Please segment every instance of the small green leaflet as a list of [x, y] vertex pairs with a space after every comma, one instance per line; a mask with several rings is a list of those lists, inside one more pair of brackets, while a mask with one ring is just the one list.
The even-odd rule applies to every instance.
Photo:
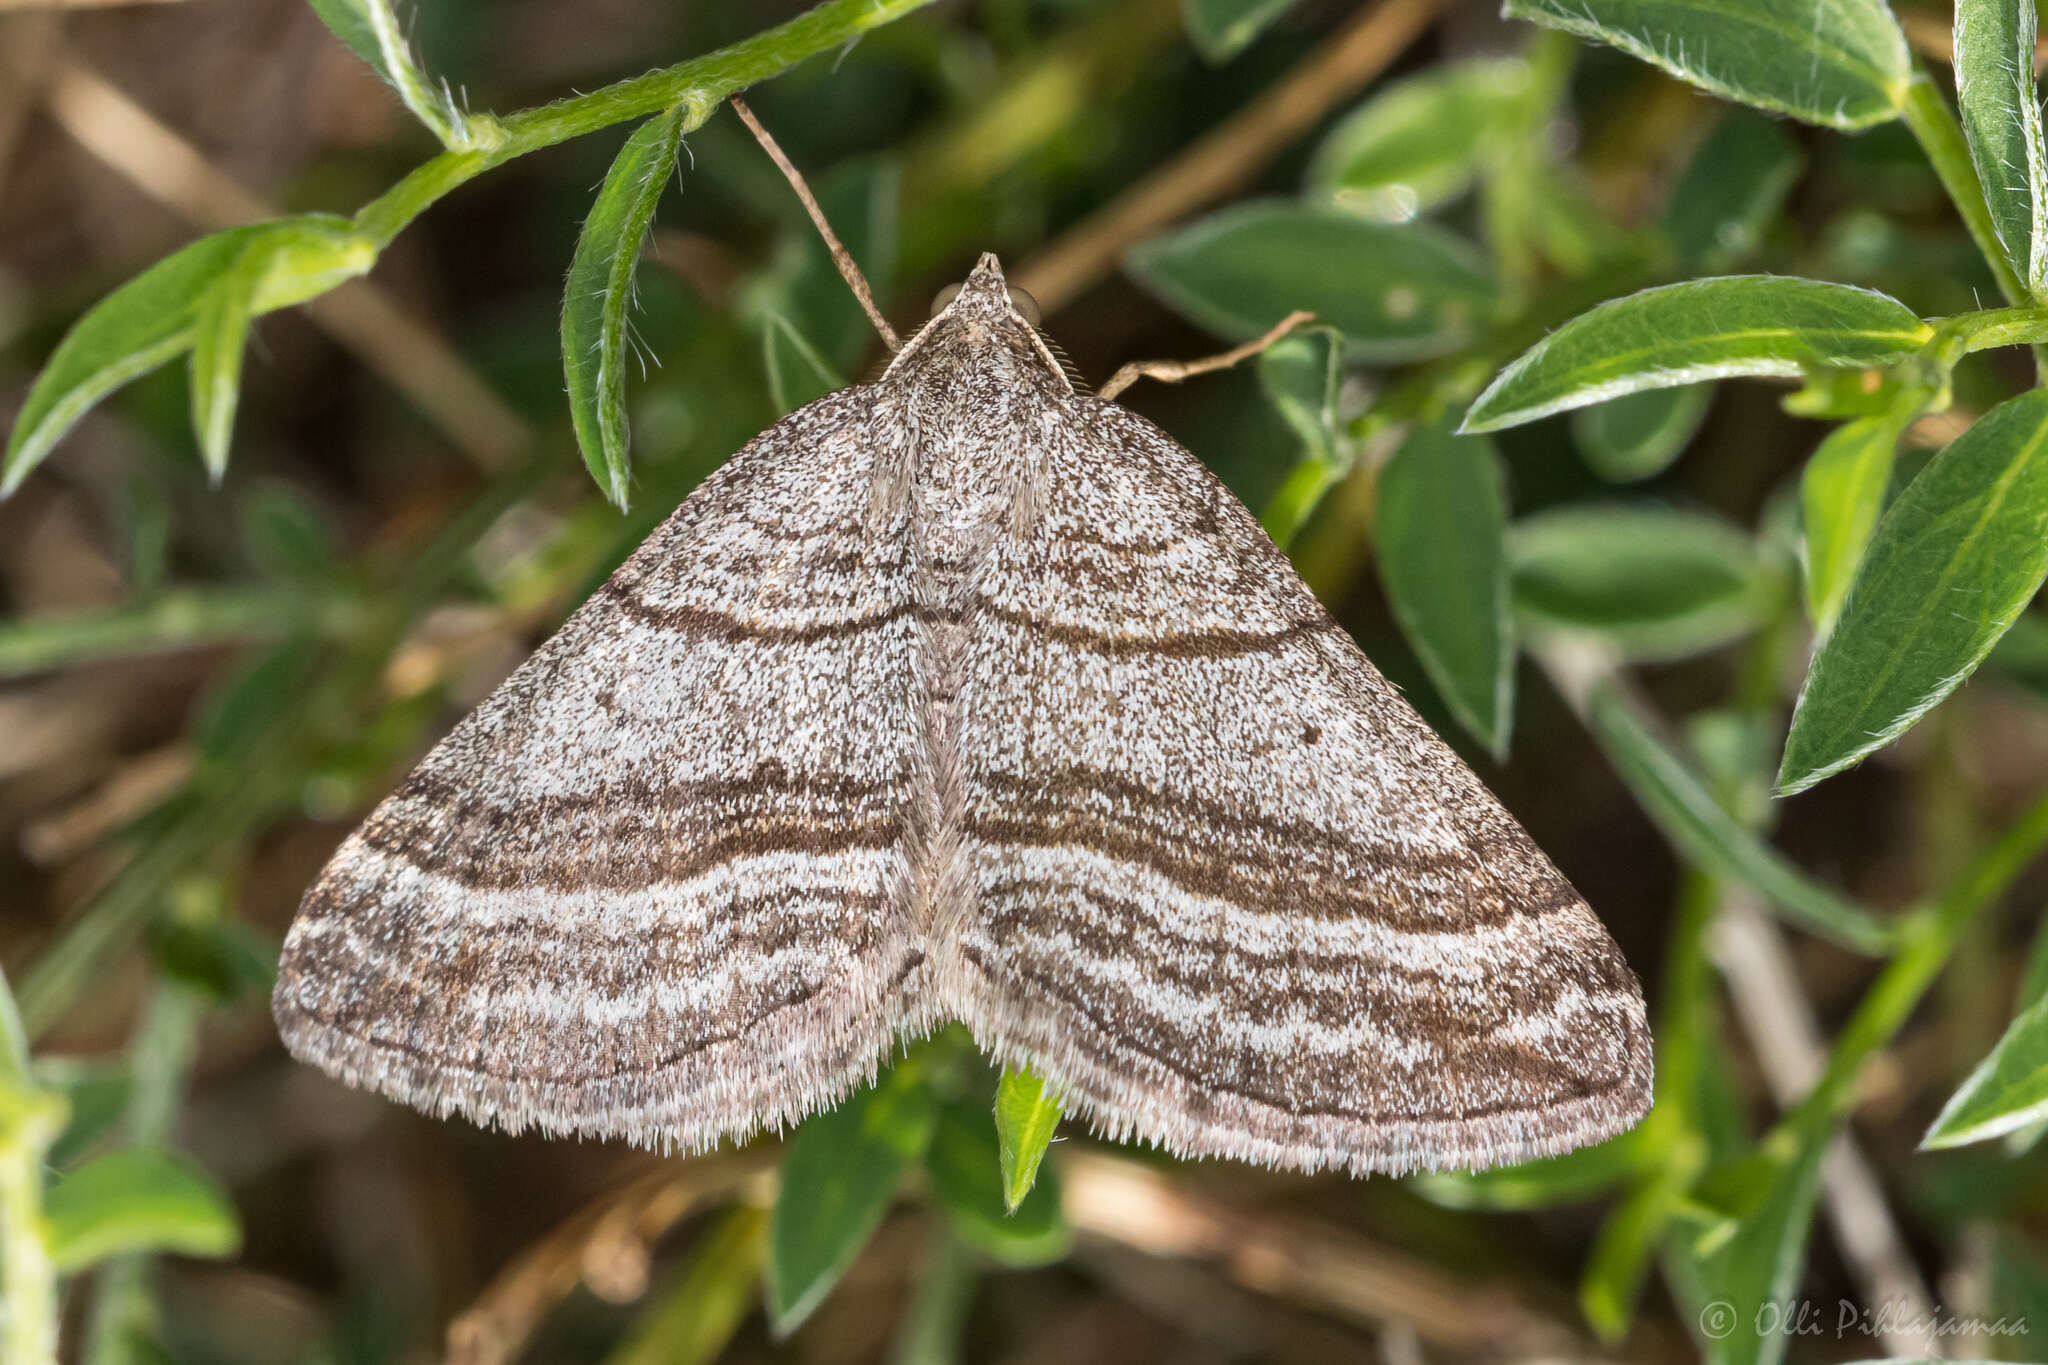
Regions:
[[2048, 156], [2033, 71], [2037, 25], [2035, 0], [1956, 0], [1954, 30], [1954, 66], [1961, 119], [1997, 236], [2019, 280], [2038, 298], [2048, 289]]
[[1218, 65], [1237, 55], [1294, 4], [1296, 0], [1182, 0], [1183, 22], [1191, 42], [1206, 61]]
[[1818, 634], [1830, 632], [1881, 513], [1893, 466], [1895, 449], [1903, 424], [1896, 418], [1879, 415], [1846, 423], [1830, 434], [1807, 462], [1801, 479], [1807, 609]]
[[1394, 222], [1405, 221], [1457, 197], [1470, 186], [1477, 173], [1486, 139], [1500, 129], [1522, 102], [1533, 78], [1528, 63], [1518, 57], [1462, 62], [1394, 82], [1374, 94], [1332, 129], [1315, 151], [1307, 176], [1309, 193], [1364, 217]]
[[250, 249], [220, 275], [200, 301], [196, 314], [190, 363], [190, 397], [192, 430], [210, 479], [217, 486], [225, 473], [240, 389], [244, 348], [252, 319], [255, 292], [267, 263], [261, 250]]
[[1262, 524], [1277, 544], [1286, 549], [1329, 488], [1346, 472], [1350, 462], [1349, 446], [1338, 419], [1338, 401], [1342, 377], [1343, 337], [1334, 327], [1302, 327], [1261, 353], [1255, 365], [1260, 385], [1269, 403], [1302, 443], [1299, 458], [1261, 513]]
[[1934, 332], [1901, 303], [1875, 291], [1829, 282], [1761, 275], [1710, 278], [1648, 289], [1601, 305], [1565, 324], [1504, 369], [1468, 411], [1463, 431], [1497, 430], [1638, 391], [1735, 376], [1796, 377], [1809, 368], [1873, 366], [1904, 358], [1930, 338]]
[[1572, 415], [1571, 427], [1574, 443], [1589, 469], [1602, 478], [1618, 484], [1650, 479], [1663, 472], [1684, 450], [1703, 423], [1715, 389], [1710, 383], [1642, 391], [1577, 410]]
[[1694, 0], [1681, 6], [1666, 0], [1507, 0], [1503, 13], [1610, 44], [1724, 98], [1842, 130], [1861, 129], [1896, 117], [1914, 69], [1905, 38], [1884, 0]]
[[1777, 782], [1781, 796], [1802, 791], [1893, 741], [1969, 676], [2037, 591], [2048, 572], [2048, 390], [2037, 389], [1995, 406], [1937, 456], [1901, 494], [1880, 522], [1833, 630], [1812, 661], [1793, 718]]
[[1002, 1196], [1006, 1208], [1014, 1213], [1034, 1187], [1039, 1169], [1063, 1113], [1058, 1098], [1048, 1093], [1042, 1080], [1030, 1072], [1005, 1069], [999, 1081], [994, 1108], [994, 1123], [997, 1136]]
[[1498, 759], [1506, 753], [1511, 725], [1515, 650], [1505, 533], [1508, 510], [1497, 457], [1490, 439], [1455, 435], [1449, 419], [1414, 427], [1379, 473], [1374, 534], [1379, 573], [1397, 621], [1453, 715]]
[[100, 301], [74, 324], [46, 363], [14, 423], [0, 466], [0, 497], [8, 496], [83, 415], [114, 390], [190, 349], [214, 286], [243, 263], [263, 262], [248, 310], [256, 315], [304, 301], [368, 270], [377, 257], [376, 243], [356, 234], [347, 220], [330, 215], [307, 215], [211, 234], [173, 253]]
[[629, 435], [624, 409], [624, 383], [634, 271], [659, 197], [673, 169], [687, 111], [679, 106], [644, 123], [629, 137], [613, 163], [585, 221], [568, 274], [561, 320], [562, 355], [573, 425], [586, 466], [608, 499], [624, 511], [629, 501]]
[[933, 1136], [937, 1102], [912, 1061], [885, 1072], [875, 1085], [853, 1094], [833, 1109], [808, 1118], [788, 1143], [771, 1225], [766, 1294], [770, 1322], [779, 1336], [791, 1332], [815, 1309], [854, 1260], [887, 1211], [902, 1177], [923, 1155]]
[[941, 1111], [925, 1164], [932, 1186], [960, 1239], [1006, 1266], [1041, 1265], [1060, 1259], [1072, 1245], [1072, 1232], [1064, 1220], [1055, 1168], [1045, 1168], [1030, 1193], [1013, 1206], [1008, 1204], [997, 1133], [980, 1105], [953, 1102]]
[[115, 1254], [156, 1250], [211, 1258], [231, 1255], [241, 1243], [236, 1211], [210, 1178], [189, 1161], [165, 1152], [138, 1149], [116, 1152], [93, 1159], [50, 1189], [45, 1206], [50, 1257], [60, 1271], [71, 1274]]
[[1465, 342], [1494, 311], [1498, 293], [1485, 258], [1464, 240], [1427, 223], [1391, 224], [1369, 222], [1331, 207], [1264, 201], [1234, 207], [1131, 250], [1126, 267], [1152, 293], [1199, 324], [1236, 339], [1255, 338], [1297, 307], [1342, 330], [1352, 358], [1391, 361], [1441, 354]]
[[2001, 1038], [1943, 1109], [1921, 1142], [1922, 1149], [1956, 1147], [2012, 1133], [2048, 1115], [2048, 999], [2037, 1001], [2015, 1017]]

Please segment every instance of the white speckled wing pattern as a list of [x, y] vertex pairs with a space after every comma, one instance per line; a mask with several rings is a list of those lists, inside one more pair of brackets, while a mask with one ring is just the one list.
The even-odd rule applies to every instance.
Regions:
[[904, 534], [874, 534], [860, 508], [873, 476], [869, 389], [848, 389], [804, 408], [749, 445], [694, 494], [553, 637], [450, 734], [345, 843], [306, 897], [284, 948], [273, 1008], [291, 1051], [333, 1073], [425, 1109], [521, 1128], [622, 1136], [655, 1145], [708, 1146], [724, 1135], [792, 1121], [868, 1077], [895, 1037], [900, 986], [915, 950], [905, 936], [905, 838], [916, 783], [912, 587]]
[[1561, 1151], [1622, 1131], [1649, 1107], [1650, 1047], [1639, 987], [1595, 916], [1479, 782], [1371, 667], [1227, 489], [1162, 432], [1113, 404], [1076, 394], [985, 258], [956, 300], [904, 347], [880, 381], [823, 398], [764, 433], [706, 485], [346, 843], [308, 896], [285, 949], [275, 1007], [294, 1054], [421, 1107], [499, 1123], [697, 1148], [827, 1106], [873, 1072], [898, 1038], [959, 1018], [992, 1053], [1039, 1068], [1099, 1130], [1150, 1139], [1175, 1152], [1353, 1172], [1485, 1166]]

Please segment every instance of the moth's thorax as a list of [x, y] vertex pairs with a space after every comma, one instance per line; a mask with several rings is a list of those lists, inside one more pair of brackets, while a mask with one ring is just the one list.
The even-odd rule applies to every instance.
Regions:
[[908, 512], [926, 570], [943, 575], [967, 575], [1004, 526], [1024, 528], [1036, 459], [1042, 457], [1073, 399], [1073, 389], [1032, 328], [1012, 310], [997, 274], [991, 281], [979, 270], [956, 302], [908, 342], [878, 384], [874, 422], [882, 443], [898, 446], [881, 480], [890, 513]]

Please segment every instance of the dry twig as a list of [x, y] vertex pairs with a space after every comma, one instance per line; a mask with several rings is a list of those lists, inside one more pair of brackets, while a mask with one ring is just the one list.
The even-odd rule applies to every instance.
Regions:
[[644, 1293], [650, 1246], [694, 1210], [738, 1196], [763, 1204], [771, 1198], [778, 1147], [771, 1143], [736, 1152], [681, 1160], [669, 1160], [576, 1214], [520, 1255], [494, 1278], [473, 1304], [450, 1323], [446, 1335], [448, 1365], [504, 1365], [517, 1358], [542, 1315], [582, 1284], [609, 1301], [630, 1302]]
[[900, 339], [877, 305], [869, 285], [859, 267], [835, 233], [804, 178], [740, 96], [734, 95], [727, 101], [788, 181], [827, 246], [836, 267], [891, 352], [901, 349]]
[[1267, 349], [1297, 327], [1313, 320], [1315, 314], [1302, 310], [1295, 310], [1261, 336], [1222, 353], [1190, 361], [1158, 361], [1130, 362], [1119, 368], [1098, 391], [1098, 397], [1111, 401], [1142, 377], [1164, 382], [1177, 383], [1189, 378], [1231, 367]]

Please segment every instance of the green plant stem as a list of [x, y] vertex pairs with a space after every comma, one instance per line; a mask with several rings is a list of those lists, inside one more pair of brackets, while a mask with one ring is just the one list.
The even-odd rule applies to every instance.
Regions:
[[58, 1321], [55, 1270], [49, 1256], [42, 1210], [44, 1156], [63, 1129], [66, 1108], [62, 1098], [7, 1084], [0, 1087], [0, 1292], [0, 1365], [55, 1365]]
[[[1901, 106], [1902, 117], [1920, 145], [2008, 302], [2018, 307], [2031, 302], [2028, 291], [2010, 264], [1998, 239], [1983, 190], [1963, 130], [1943, 94], [1923, 70], [1908, 84]], [[2048, 350], [2035, 346], [2036, 372], [2048, 382]]]
[[444, 153], [416, 169], [356, 214], [355, 226], [382, 249], [419, 214], [457, 186], [513, 158], [622, 122], [678, 106], [685, 107], [684, 134], [702, 126], [728, 96], [924, 6], [932, 0], [827, 0], [784, 24], [707, 55], [593, 91], [515, 114], [498, 121], [502, 136], [492, 146]]
[[358, 605], [334, 595], [275, 589], [183, 589], [158, 594], [138, 604], [28, 618], [0, 626], [0, 679], [105, 659], [224, 644], [276, 640], [297, 632], [348, 634], [360, 625], [364, 614]]
[[1865, 995], [1837, 1039], [1824, 1074], [1800, 1108], [1784, 1120], [1783, 1128], [1809, 1122], [1832, 1123], [1844, 1116], [1854, 1101], [1857, 1080], [1864, 1064], [1897, 1033], [1976, 918], [1993, 904], [2048, 844], [2048, 797], [2042, 797], [1992, 843], [1936, 903], [1916, 912], [1900, 926], [1897, 951]]

